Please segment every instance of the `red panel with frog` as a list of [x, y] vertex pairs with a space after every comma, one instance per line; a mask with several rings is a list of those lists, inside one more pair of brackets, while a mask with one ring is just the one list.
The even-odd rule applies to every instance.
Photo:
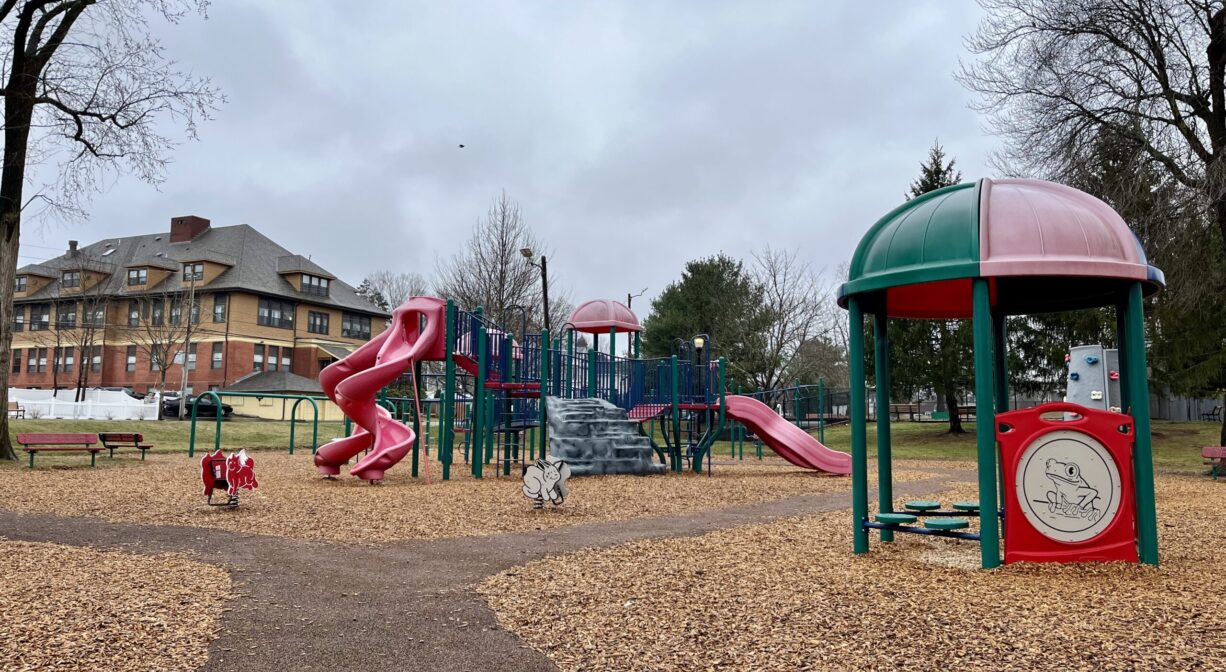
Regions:
[[1051, 403], [996, 415], [998, 440], [1000, 448], [1005, 502], [1004, 562], [1065, 562], [1138, 561], [1132, 457], [1134, 430], [1131, 416], [1065, 403]]

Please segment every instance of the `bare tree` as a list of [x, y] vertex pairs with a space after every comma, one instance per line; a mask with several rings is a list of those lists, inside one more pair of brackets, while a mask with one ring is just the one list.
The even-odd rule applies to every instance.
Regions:
[[1134, 142], [1177, 183], [1202, 198], [1222, 234], [1222, 252], [1226, 254], [1226, 178], [1221, 159], [1226, 155], [1226, 8], [1217, 0], [979, 0], [987, 16], [967, 45], [981, 58], [963, 66], [959, 79], [982, 98], [978, 107], [991, 115], [992, 127], [1010, 143], [1003, 160], [1025, 174], [1059, 176], [1072, 157], [1091, 157], [1104, 132]]
[[[520, 250], [531, 247], [538, 255], [549, 253], [528, 227], [518, 204], [504, 192], [491, 203], [485, 218], [477, 223], [471, 236], [461, 251], [446, 261], [438, 263], [436, 291], [466, 308], [482, 307], [487, 315], [511, 330], [520, 325], [521, 313], [513, 306], [523, 306], [527, 312], [529, 330], [539, 331], [544, 323], [541, 285], [539, 269], [526, 262]], [[557, 291], [555, 281], [550, 278], [550, 313], [556, 315], [568, 315], [570, 310], [569, 300], [564, 293]]]
[[[205, 117], [222, 98], [210, 82], [183, 71], [166, 57], [160, 43], [149, 34], [149, 17], [158, 16], [174, 23], [192, 11], [204, 14], [206, 0], [4, 0], [0, 5], [0, 28], [7, 37], [0, 45], [0, 95], [4, 103], [4, 150], [0, 181], [0, 405], [6, 405], [11, 353], [13, 292], [23, 210], [35, 202], [62, 214], [83, 215], [82, 199], [107, 185], [107, 174], [130, 172], [149, 182], [158, 182], [175, 143], [164, 134], [166, 119], [181, 123], [189, 137], [194, 137], [196, 119]], [[29, 196], [25, 191], [31, 163], [58, 167], [55, 180]], [[0, 458], [14, 459], [6, 415], [0, 418]]]
[[762, 302], [769, 315], [769, 323], [760, 338], [761, 343], [754, 361], [746, 362], [748, 382], [762, 389], [773, 389], [797, 378], [806, 377], [806, 367], [815, 362], [814, 358], [801, 357], [801, 346], [832, 328], [829, 310], [829, 288], [822, 285], [820, 273], [815, 272], [809, 264], [799, 259], [794, 251], [773, 249], [769, 247], [753, 254], [752, 278], [762, 291]]
[[429, 294], [429, 284], [421, 274], [414, 272], [396, 272], [384, 269], [379, 269], [366, 276], [365, 283], [387, 301], [390, 310], [401, 305], [411, 297]]
[[[185, 369], [188, 365], [186, 349], [192, 330], [192, 315], [198, 315], [198, 304], [196, 310], [189, 308], [185, 296], [175, 291], [166, 291], [159, 293], [148, 294], [136, 300], [135, 312], [129, 307], [126, 331], [139, 352], [145, 353], [153, 370], [159, 374], [158, 393], [166, 392], [169, 369], [174, 364], [176, 355], [183, 353], [183, 365]], [[161, 404], [159, 404], [159, 418], [161, 411]]]

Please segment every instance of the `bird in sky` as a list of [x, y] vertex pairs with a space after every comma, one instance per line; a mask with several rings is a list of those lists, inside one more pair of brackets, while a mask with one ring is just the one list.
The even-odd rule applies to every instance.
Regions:
[[463, 144], [459, 144], [458, 147], [462, 149], [463, 148], [465, 148], [465, 145]]

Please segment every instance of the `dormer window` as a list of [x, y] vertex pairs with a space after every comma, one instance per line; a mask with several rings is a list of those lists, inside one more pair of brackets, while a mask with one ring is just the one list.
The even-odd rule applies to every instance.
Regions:
[[81, 275], [80, 271], [65, 271], [62, 275], [62, 286], [65, 288], [77, 288], [81, 286]]
[[197, 263], [187, 263], [183, 264], [183, 282], [200, 281], [204, 280], [204, 267], [203, 263], [195, 262]]
[[303, 274], [302, 279], [302, 292], [308, 294], [320, 296], [328, 296], [329, 292], [329, 285], [330, 281], [326, 278], [307, 274]]
[[148, 274], [148, 270], [145, 268], [139, 268], [137, 269], [128, 269], [127, 284], [129, 286], [139, 286], [147, 284]]
[[27, 289], [27, 276], [23, 275], [18, 275], [15, 279], [15, 292], [25, 292]]

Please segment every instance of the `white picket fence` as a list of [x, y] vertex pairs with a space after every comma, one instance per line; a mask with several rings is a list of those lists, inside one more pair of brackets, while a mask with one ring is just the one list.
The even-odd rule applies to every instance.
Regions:
[[158, 414], [156, 399], [151, 397], [149, 401], [137, 400], [122, 392], [102, 390], [85, 390], [85, 401], [75, 402], [76, 390], [37, 390], [9, 388], [9, 402], [16, 402], [23, 411], [26, 419], [81, 419], [104, 420], [157, 420]]

